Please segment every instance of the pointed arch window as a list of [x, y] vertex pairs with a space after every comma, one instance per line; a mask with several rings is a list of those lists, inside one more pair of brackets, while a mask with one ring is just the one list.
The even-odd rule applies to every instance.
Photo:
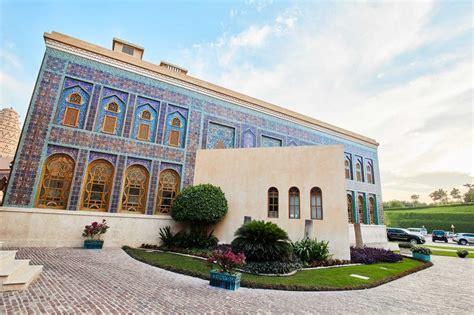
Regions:
[[141, 119], [147, 120], [151, 120], [152, 119], [152, 115], [150, 111], [146, 110], [144, 110], [141, 114]]
[[36, 205], [40, 208], [47, 208], [66, 209], [71, 186], [73, 176], [75, 167], [75, 162], [70, 156], [63, 154], [53, 154], [45, 162], [43, 166], [42, 174]]
[[362, 161], [361, 159], [357, 159], [356, 166], [356, 180], [362, 182], [364, 181], [363, 176]]
[[175, 127], [180, 128], [182, 124], [181, 125], [181, 120], [177, 117], [176, 117], [172, 119], [171, 122], [171, 126]]
[[322, 196], [322, 192], [320, 188], [318, 187], [313, 187], [310, 192], [311, 215], [311, 219], [323, 220]]
[[268, 189], [268, 217], [271, 218], [278, 218], [279, 204], [279, 193], [277, 188], [273, 187], [272, 187]]
[[83, 104], [83, 100], [81, 95], [79, 93], [75, 92], [70, 94], [67, 99], [67, 102], [78, 105], [82, 105]]
[[114, 168], [112, 164], [105, 160], [96, 160], [89, 164], [85, 180], [84, 191], [82, 201], [82, 209], [85, 210], [101, 211], [106, 212], [108, 209], [114, 174]]
[[364, 199], [362, 195], [359, 195], [358, 198], [358, 214], [359, 218], [358, 218], [360, 223], [365, 223], [364, 213], [365, 211]]
[[106, 109], [108, 111], [115, 113], [119, 113], [120, 111], [120, 109], [119, 105], [115, 102], [111, 102], [107, 104]]
[[145, 212], [147, 193], [149, 177], [149, 173], [145, 167], [138, 165], [133, 165], [127, 168], [122, 198], [122, 211], [129, 212], [139, 213], [144, 214]]
[[348, 193], [347, 196], [347, 203], [348, 221], [350, 223], [354, 223], [353, 214], [353, 199], [352, 194]]
[[373, 196], [369, 197], [369, 204], [368, 202], [369, 210], [370, 220], [370, 224], [374, 224], [376, 223], [375, 208], [375, 200]]
[[345, 178], [348, 179], [352, 179], [352, 160], [350, 154], [346, 154], [345, 157], [344, 166], [345, 164]]
[[291, 187], [289, 190], [289, 218], [292, 219], [299, 219], [300, 217], [300, 193], [298, 188], [296, 187]]
[[373, 184], [375, 183], [374, 179], [373, 164], [371, 161], [368, 161], [366, 169], [367, 178], [367, 182]]
[[180, 178], [179, 174], [175, 171], [170, 169], [166, 169], [161, 172], [159, 178], [158, 188], [158, 192], [157, 213], [164, 214], [169, 214], [177, 194], [179, 193], [180, 183]]

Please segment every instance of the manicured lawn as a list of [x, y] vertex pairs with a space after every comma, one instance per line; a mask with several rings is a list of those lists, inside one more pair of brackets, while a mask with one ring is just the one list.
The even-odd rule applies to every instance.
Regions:
[[[401, 262], [397, 263], [385, 263], [312, 270], [305, 270], [297, 272], [294, 276], [280, 277], [261, 276], [246, 274], [242, 275], [241, 285], [247, 287], [281, 289], [294, 290], [322, 290], [361, 289], [376, 286], [395, 279], [415, 271], [423, 269], [431, 265], [410, 259], [405, 259]], [[209, 272], [212, 268], [207, 262], [197, 259], [178, 255], [170, 253], [152, 252], [147, 252], [143, 249], [123, 248], [127, 253], [136, 259], [151, 265], [165, 269], [205, 279], [209, 279]], [[350, 277], [351, 274], [355, 274], [369, 277], [370, 279], [366, 280]]]
[[470, 248], [464, 247], [461, 248], [457, 247], [444, 246], [432, 245], [423, 245], [432, 249], [446, 249], [453, 250], [457, 251], [458, 249], [462, 249], [466, 250], [470, 252], [474, 252], [474, 248]]
[[[454, 257], [459, 258], [456, 252], [447, 251], [437, 250], [432, 249], [432, 255], [441, 256]], [[464, 258], [474, 258], [474, 252], [469, 251], [469, 253], [467, 257]]]
[[400, 227], [404, 228], [425, 226], [430, 233], [434, 229], [440, 229], [448, 231], [451, 231], [451, 224], [454, 224], [457, 232], [474, 232], [474, 205], [469, 205], [438, 207], [433, 207], [414, 209], [392, 210], [388, 209], [384, 210], [385, 224], [390, 227]]

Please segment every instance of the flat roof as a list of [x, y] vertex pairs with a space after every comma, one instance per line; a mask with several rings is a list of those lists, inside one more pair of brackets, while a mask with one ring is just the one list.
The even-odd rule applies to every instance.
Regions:
[[379, 146], [378, 142], [373, 139], [324, 122], [302, 114], [249, 96], [217, 85], [185, 74], [170, 70], [165, 67], [155, 64], [93, 44], [78, 39], [67, 35], [56, 32], [49, 33], [45, 31], [44, 36], [45, 41], [48, 39], [54, 41], [100, 55], [114, 59], [155, 73], [161, 75], [195, 86], [201, 90], [205, 90], [217, 93], [229, 98], [231, 103], [233, 98], [255, 106], [266, 112], [277, 114], [281, 118], [288, 118], [304, 124], [308, 124], [318, 128], [317, 129], [344, 138], [365, 144], [369, 144], [373, 146]]

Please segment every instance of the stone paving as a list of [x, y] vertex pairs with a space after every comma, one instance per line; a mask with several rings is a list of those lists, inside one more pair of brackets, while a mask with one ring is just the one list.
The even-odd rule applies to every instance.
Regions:
[[148, 313], [332, 313], [380, 313], [389, 314], [412, 313], [430, 313], [473, 314], [474, 306], [474, 259], [463, 259], [444, 257], [432, 257], [435, 266], [390, 283], [368, 290], [337, 292], [297, 292], [250, 289], [242, 288], [235, 292], [209, 287], [207, 281], [170, 272], [144, 264], [130, 257], [120, 249], [105, 249], [101, 251], [59, 248], [25, 248], [18, 251], [17, 258], [31, 259], [33, 264], [44, 264], [44, 272], [26, 291], [0, 293], [0, 314], [68, 313], [99, 314]]

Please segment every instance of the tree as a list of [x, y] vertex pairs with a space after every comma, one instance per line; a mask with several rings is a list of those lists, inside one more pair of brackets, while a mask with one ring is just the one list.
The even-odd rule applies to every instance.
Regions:
[[419, 195], [414, 194], [410, 196], [411, 199], [413, 203], [413, 207], [414, 206], [417, 204], [420, 197]]
[[456, 200], [460, 201], [462, 197], [461, 196], [460, 190], [456, 188], [453, 188], [450, 193], [450, 194], [453, 199], [458, 199]]
[[191, 223], [191, 229], [196, 229], [204, 233], [207, 229], [208, 225], [217, 223], [226, 215], [228, 208], [227, 201], [223, 192], [220, 188], [209, 184], [200, 184], [202, 185], [190, 186], [179, 193], [174, 202], [171, 213], [172, 218], [178, 221]]
[[431, 199], [433, 199], [434, 202], [436, 202], [439, 200], [442, 202], [447, 202], [448, 198], [448, 196], [447, 191], [446, 191], [442, 189], [439, 189], [433, 192], [429, 195]]
[[464, 201], [467, 202], [473, 202], [474, 200], [474, 185], [470, 184], [466, 184], [463, 186], [468, 187], [468, 191], [464, 194]]

